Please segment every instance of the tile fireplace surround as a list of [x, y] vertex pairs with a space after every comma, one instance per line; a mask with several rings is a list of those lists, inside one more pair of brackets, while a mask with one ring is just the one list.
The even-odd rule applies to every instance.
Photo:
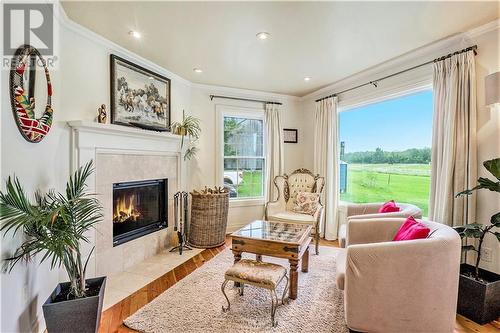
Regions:
[[[84, 246], [84, 256], [95, 247], [88, 265], [88, 277], [108, 275], [114, 275], [127, 271], [131, 267], [155, 255], [170, 245], [173, 240], [173, 208], [173, 194], [181, 188], [185, 188], [183, 181], [185, 177], [185, 166], [181, 158], [180, 143], [180, 137], [167, 133], [161, 133], [117, 125], [80, 121], [74, 121], [68, 123], [72, 131], [72, 157], [71, 166], [73, 171], [91, 159], [95, 160], [95, 174], [88, 180], [89, 193], [96, 193], [103, 207], [103, 220], [87, 235], [91, 243]], [[113, 183], [162, 178], [168, 178], [168, 228], [152, 233], [117, 246], [113, 247], [112, 215], [113, 203]]]

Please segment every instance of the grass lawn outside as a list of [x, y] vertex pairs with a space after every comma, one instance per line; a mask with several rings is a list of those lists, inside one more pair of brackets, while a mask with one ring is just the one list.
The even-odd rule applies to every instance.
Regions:
[[243, 181], [237, 186], [238, 198], [242, 198], [263, 197], [263, 187], [262, 180], [263, 178], [262, 171], [258, 170], [259, 171], [243, 171]]
[[431, 166], [427, 164], [348, 164], [347, 192], [341, 194], [341, 201], [360, 203], [381, 202], [392, 200], [399, 202], [410, 203], [415, 205], [422, 209], [423, 216], [428, 216], [428, 201], [429, 195]]
[[[340, 195], [340, 199], [343, 201], [359, 203], [380, 202], [391, 200], [398, 202], [411, 203], [421, 208], [424, 216], [428, 216], [428, 201], [429, 195], [431, 166], [427, 164], [348, 164], [348, 171], [347, 192]], [[237, 186], [238, 198], [246, 198], [259, 197], [263, 196], [262, 171], [258, 170], [256, 171], [243, 171], [243, 181]]]

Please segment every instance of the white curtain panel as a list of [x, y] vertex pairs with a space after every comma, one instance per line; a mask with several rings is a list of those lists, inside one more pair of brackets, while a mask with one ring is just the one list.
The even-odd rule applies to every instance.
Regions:
[[468, 51], [434, 63], [433, 87], [434, 91], [434, 115], [433, 126], [431, 188], [429, 207], [429, 216], [431, 220], [452, 226], [475, 222], [475, 195], [454, 198], [457, 193], [475, 185], [477, 176], [476, 111], [476, 94], [475, 61], [473, 51]]
[[323, 201], [325, 208], [323, 226], [320, 230], [323, 230], [323, 234], [326, 239], [333, 240], [337, 239], [338, 233], [338, 218], [337, 218], [339, 171], [338, 131], [337, 97], [332, 97], [316, 102], [314, 141], [314, 172], [325, 178], [325, 187], [323, 191]]
[[266, 144], [266, 166], [265, 164], [266, 196], [267, 202], [277, 200], [278, 192], [273, 182], [275, 177], [284, 173], [284, 163], [283, 140], [283, 131], [281, 119], [281, 111], [279, 105], [270, 103], [266, 103], [265, 118], [264, 122], [265, 126]]

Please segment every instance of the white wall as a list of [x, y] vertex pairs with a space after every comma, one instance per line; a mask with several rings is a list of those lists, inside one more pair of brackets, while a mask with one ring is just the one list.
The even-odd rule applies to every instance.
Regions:
[[[42, 142], [35, 144], [26, 142], [19, 132], [13, 118], [7, 91], [9, 85], [8, 72], [2, 69], [1, 127], [1, 151], [2, 155], [1, 176], [2, 181], [1, 188], [5, 189], [4, 181], [8, 175], [15, 175], [21, 179], [24, 187], [27, 191], [36, 188], [43, 190], [54, 188], [61, 189], [62, 179], [58, 176], [68, 168], [60, 161], [61, 143], [65, 136], [63, 127], [57, 121], [53, 126], [50, 134]], [[0, 276], [1, 292], [1, 323], [0, 332], [13, 332], [18, 331], [29, 332], [38, 330], [37, 318], [40, 318], [41, 305], [58, 282], [58, 271], [49, 271], [47, 262], [40, 266], [36, 259], [27, 266], [19, 265], [8, 275], [3, 269]], [[20, 235], [14, 237], [9, 232], [1, 240], [1, 247], [2, 259], [10, 256], [21, 241]], [[59, 78], [59, 72], [51, 73], [54, 92], [60, 91]], [[53, 108], [57, 111], [60, 106], [60, 99], [53, 99]], [[45, 104], [40, 101], [38, 106]], [[58, 116], [56, 112], [56, 122]]]
[[[500, 157], [500, 106], [497, 105], [496, 109], [491, 109], [485, 106], [485, 102], [484, 79], [486, 75], [500, 71], [500, 29], [494, 30], [473, 39], [478, 46], [478, 53], [476, 57], [477, 97], [477, 129], [478, 151], [478, 172], [480, 177], [487, 177], [491, 179], [495, 179], [482, 165], [483, 161]], [[477, 198], [477, 204], [476, 217], [478, 223], [488, 224], [492, 215], [500, 211], [500, 194], [491, 192], [487, 190], [478, 191]], [[483, 247], [492, 250], [492, 257], [490, 261], [486, 261], [482, 260], [481, 267], [495, 272], [500, 274], [500, 243], [494, 235], [488, 234], [485, 240]]]
[[[220, 99], [210, 100], [209, 95], [219, 95], [234, 96], [253, 99], [277, 101], [282, 102], [283, 128], [298, 128], [298, 144], [285, 143], [285, 172], [289, 172], [301, 167], [312, 168], [312, 162], [304, 158], [304, 152], [310, 147], [308, 136], [310, 136], [306, 130], [308, 121], [301, 109], [301, 105], [297, 98], [288, 96], [236, 89], [198, 85], [192, 87], [191, 98], [192, 96], [190, 114], [200, 118], [202, 130], [198, 146], [200, 150], [195, 158], [190, 162], [190, 189], [201, 189], [205, 186], [222, 185], [217, 183], [216, 154], [216, 120], [216, 105], [226, 105], [247, 108], [263, 108], [263, 103], [259, 103]], [[232, 231], [246, 224], [250, 221], [262, 218], [264, 211], [264, 204], [262, 200], [257, 202], [241, 204], [237, 203], [230, 203], [228, 230]]]

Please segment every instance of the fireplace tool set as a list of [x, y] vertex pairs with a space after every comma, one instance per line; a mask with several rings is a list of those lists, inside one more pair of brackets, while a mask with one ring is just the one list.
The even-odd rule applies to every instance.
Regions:
[[182, 255], [183, 250], [191, 250], [193, 249], [186, 245], [186, 240], [188, 220], [188, 193], [184, 191], [175, 193], [174, 198], [174, 229], [177, 233], [179, 245], [171, 249], [170, 252], [176, 251], [178, 250], [180, 255]]

